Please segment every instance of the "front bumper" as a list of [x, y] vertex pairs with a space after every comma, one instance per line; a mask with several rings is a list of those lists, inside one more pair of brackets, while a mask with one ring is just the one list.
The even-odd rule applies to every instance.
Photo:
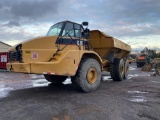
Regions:
[[36, 63], [7, 63], [7, 69], [8, 71], [17, 72], [27, 73], [40, 74], [51, 74], [55, 75], [70, 76], [74, 76], [77, 70], [78, 66], [79, 65], [71, 64], [62, 63], [60, 64], [61, 63], [47, 62], [38, 62]]
[[7, 65], [7, 68], [8, 71], [17, 72], [30, 73], [31, 73], [31, 69], [29, 68], [31, 68], [31, 64], [29, 63], [7, 63], [6, 67]]

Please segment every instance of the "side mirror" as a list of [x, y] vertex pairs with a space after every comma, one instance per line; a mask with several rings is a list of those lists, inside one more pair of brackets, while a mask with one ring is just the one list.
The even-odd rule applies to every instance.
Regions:
[[87, 22], [83, 22], [82, 25], [84, 26], [88, 26], [89, 23]]

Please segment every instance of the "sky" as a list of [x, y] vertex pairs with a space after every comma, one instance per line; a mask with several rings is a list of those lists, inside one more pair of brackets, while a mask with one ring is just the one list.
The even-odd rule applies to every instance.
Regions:
[[26, 40], [41, 36], [45, 36], [50, 26], [60, 21], [69, 20], [74, 22], [81, 23], [84, 21], [89, 21], [89, 29], [94, 30], [92, 29], [97, 29], [124, 42], [132, 46], [132, 51], [139, 51], [146, 47], [153, 49], [160, 50], [160, 0], [0, 0], [0, 41], [4, 42], [8, 44], [13, 45]]

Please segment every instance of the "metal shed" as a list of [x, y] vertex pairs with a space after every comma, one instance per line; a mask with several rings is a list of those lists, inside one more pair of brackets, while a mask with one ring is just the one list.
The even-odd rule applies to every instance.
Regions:
[[8, 50], [11, 46], [5, 43], [0, 41], [0, 69], [6, 69], [6, 64], [8, 61]]

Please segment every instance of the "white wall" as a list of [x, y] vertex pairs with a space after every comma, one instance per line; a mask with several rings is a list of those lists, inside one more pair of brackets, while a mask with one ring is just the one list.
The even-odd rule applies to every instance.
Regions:
[[0, 42], [0, 52], [8, 52], [8, 50], [10, 47]]

